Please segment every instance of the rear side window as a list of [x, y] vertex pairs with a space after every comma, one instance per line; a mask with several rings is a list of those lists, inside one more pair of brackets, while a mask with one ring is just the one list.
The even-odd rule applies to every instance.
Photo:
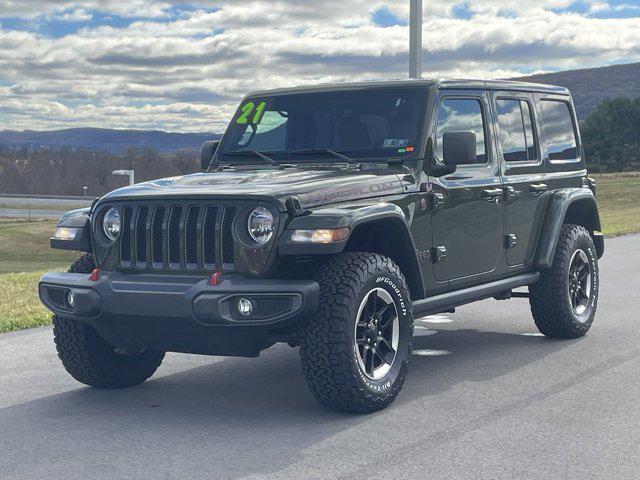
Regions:
[[547, 151], [551, 160], [570, 160], [578, 158], [578, 151], [573, 118], [569, 105], [565, 102], [552, 100], [541, 100], [542, 122], [547, 143]]
[[482, 105], [478, 99], [460, 99], [446, 98], [441, 101], [438, 113], [438, 118], [436, 148], [436, 155], [438, 159], [443, 159], [443, 135], [447, 132], [463, 132], [470, 131], [476, 134], [476, 163], [483, 164], [487, 162], [486, 146], [485, 141], [485, 126]]
[[500, 99], [496, 101], [498, 115], [499, 133], [499, 139], [503, 154], [504, 159], [509, 162], [516, 162], [537, 160], [537, 148], [533, 128], [533, 124], [530, 105], [527, 101], [516, 99]]

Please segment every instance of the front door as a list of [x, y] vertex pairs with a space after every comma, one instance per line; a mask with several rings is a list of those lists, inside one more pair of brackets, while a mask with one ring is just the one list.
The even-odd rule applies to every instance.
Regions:
[[473, 164], [459, 165], [455, 173], [441, 178], [432, 178], [432, 227], [434, 247], [434, 276], [438, 282], [450, 281], [452, 288], [480, 282], [482, 274], [492, 272], [496, 269], [503, 251], [502, 243], [504, 231], [503, 212], [503, 190], [490, 130], [488, 126], [489, 111], [487, 94], [483, 91], [441, 91], [439, 100], [435, 152], [435, 162], [442, 162], [442, 139], [445, 132], [474, 132], [476, 137], [476, 160]]
[[541, 158], [534, 112], [534, 102], [531, 94], [514, 92], [491, 92], [492, 103], [495, 110], [497, 149], [503, 164], [503, 179], [505, 195], [505, 243], [507, 264], [512, 267], [523, 265], [532, 261], [544, 213], [544, 193], [548, 190], [546, 170]]

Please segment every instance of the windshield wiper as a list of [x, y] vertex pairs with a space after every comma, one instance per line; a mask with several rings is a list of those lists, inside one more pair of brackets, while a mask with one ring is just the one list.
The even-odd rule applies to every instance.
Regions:
[[240, 150], [238, 151], [225, 152], [224, 155], [233, 156], [244, 156], [251, 155], [256, 156], [270, 164], [278, 166], [280, 164], [275, 160], [261, 152], [256, 150]]
[[290, 152], [290, 154], [295, 155], [311, 155], [316, 154], [327, 153], [337, 158], [345, 161], [351, 164], [359, 163], [356, 160], [343, 154], [338, 152], [331, 149], [321, 148], [315, 148], [311, 149], [298, 150]]

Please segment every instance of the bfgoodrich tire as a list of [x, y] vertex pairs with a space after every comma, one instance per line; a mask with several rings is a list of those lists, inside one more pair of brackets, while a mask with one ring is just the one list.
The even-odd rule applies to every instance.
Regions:
[[592, 325], [596, 313], [599, 289], [599, 273], [597, 253], [591, 235], [584, 227], [565, 223], [562, 228], [551, 268], [543, 271], [539, 281], [530, 286], [530, 305], [535, 322], [540, 332], [549, 337], [566, 339], [580, 337], [586, 334]]
[[336, 410], [354, 413], [371, 413], [384, 408], [394, 401], [402, 387], [408, 370], [412, 347], [413, 319], [408, 288], [402, 272], [390, 258], [371, 253], [347, 253], [332, 258], [319, 271], [316, 278], [320, 285], [320, 307], [317, 313], [302, 323], [300, 334], [300, 356], [307, 385], [321, 404]]
[[[69, 374], [78, 381], [84, 384], [99, 388], [122, 388], [132, 386], [143, 382], [155, 372], [163, 360], [164, 352], [147, 349], [139, 352], [119, 353], [101, 337], [90, 325], [74, 320], [53, 315], [54, 337], [58, 355]], [[90, 273], [95, 266], [91, 255], [85, 255], [79, 259], [70, 267], [69, 272], [76, 273]]]

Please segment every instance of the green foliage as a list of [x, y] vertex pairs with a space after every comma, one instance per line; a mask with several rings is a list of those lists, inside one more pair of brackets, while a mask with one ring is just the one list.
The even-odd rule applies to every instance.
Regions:
[[583, 141], [590, 171], [599, 171], [601, 165], [604, 172], [636, 171], [640, 169], [640, 99], [618, 98], [602, 102], [595, 111], [588, 116], [581, 127]]
[[50, 324], [51, 313], [42, 305], [37, 296], [37, 290], [38, 282], [43, 272], [34, 272], [30, 273], [0, 273], [0, 333], [46, 325]]

